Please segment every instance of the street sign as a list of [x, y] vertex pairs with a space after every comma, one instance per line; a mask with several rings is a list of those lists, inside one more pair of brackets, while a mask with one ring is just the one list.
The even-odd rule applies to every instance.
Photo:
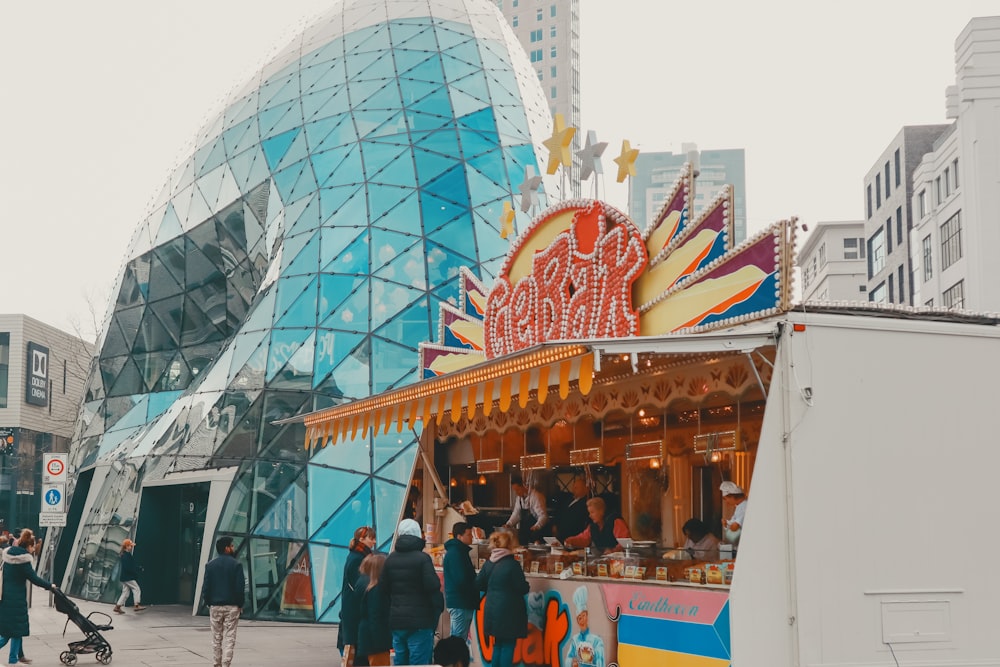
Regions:
[[57, 453], [55, 454], [43, 454], [43, 484], [65, 484], [67, 477], [66, 453]]
[[39, 514], [38, 527], [65, 527], [67, 524], [67, 517], [65, 513], [42, 512]]
[[65, 485], [61, 484], [42, 484], [42, 504], [41, 509], [42, 513], [63, 513], [65, 510]]

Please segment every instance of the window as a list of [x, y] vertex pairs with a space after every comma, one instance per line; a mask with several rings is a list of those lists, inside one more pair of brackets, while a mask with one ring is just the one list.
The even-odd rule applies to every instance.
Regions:
[[531, 51], [530, 55], [530, 59], [532, 63], [539, 62], [543, 60], [543, 49], [538, 49]]
[[512, 16], [512, 26], [516, 28], [519, 24], [519, 20], [517, 15]]
[[903, 235], [902, 212], [902, 208], [897, 206], [896, 215], [897, 245], [902, 246], [903, 244]]
[[887, 200], [890, 196], [891, 192], [890, 181], [890, 163], [887, 161], [884, 166], [885, 196]]
[[846, 260], [851, 260], [864, 259], [865, 255], [864, 250], [864, 240], [853, 237], [843, 239], [844, 256], [842, 257]]
[[554, 39], [557, 35], [557, 29], [556, 25], [552, 25], [550, 28], [550, 37]]
[[942, 305], [948, 309], [960, 309], [964, 308], [964, 281], [960, 281], [942, 293]]
[[940, 205], [943, 200], [942, 195], [941, 182], [941, 178], [939, 175], [935, 180], [935, 205]]
[[905, 293], [904, 282], [904, 267], [900, 265], [897, 270], [898, 280], [897, 279], [899, 296], [898, 303], [906, 303], [907, 301]]
[[959, 187], [959, 169], [958, 160], [956, 157], [952, 164], [953, 182], [954, 188], [956, 191]]
[[543, 33], [542, 29], [538, 29], [530, 31], [530, 40], [532, 43], [542, 41], [543, 37]]
[[881, 195], [882, 192], [881, 187], [881, 174], [876, 174], [875, 186], [876, 196], [876, 210], [880, 207], [882, 202]]
[[551, 48], [550, 53], [551, 58], [556, 58], [557, 56], [557, 48], [554, 44]]
[[513, 7], [517, 7], [519, 3], [519, 0], [512, 0], [512, 5]]
[[543, 19], [543, 9], [539, 8], [536, 13], [536, 17], [537, 21], [542, 21]]
[[557, 11], [556, 4], [555, 6], [554, 4], [550, 6], [550, 15], [551, 17], [555, 17], [557, 15]]
[[943, 174], [944, 192], [946, 198], [951, 194], [951, 186], [950, 169], [946, 167], [944, 170]]
[[880, 284], [873, 290], [869, 294], [869, 301], [876, 303], [885, 303], [886, 297], [886, 286], [884, 282]]
[[961, 227], [960, 212], [958, 212], [940, 226], [941, 250], [941, 267], [942, 271], [950, 267], [951, 265], [962, 257], [961, 236]]
[[924, 282], [929, 281], [933, 276], [932, 249], [931, 235], [928, 235], [922, 239], [922, 252], [923, 278]]
[[926, 190], [921, 190], [918, 196], [918, 213], [920, 220], [926, 216]]
[[553, 78], [557, 78], [557, 67], [555, 66], [551, 66], [550, 69], [550, 77]]
[[551, 86], [551, 92], [550, 94], [553, 99], [557, 98], [557, 87], [555, 86]]
[[924, 305], [928, 307], [933, 307], [934, 305], [934, 299], [932, 298], [933, 299], [929, 299]]
[[0, 408], [4, 408], [8, 407], [7, 403], [8, 385], [9, 354], [10, 350], [10, 333], [4, 332], [0, 334]]
[[826, 262], [827, 262], [826, 257], [826, 249], [825, 243], [820, 246], [818, 253], [819, 257], [819, 262], [821, 266], [825, 266]]
[[901, 149], [897, 148], [894, 153], [895, 181], [895, 185], [898, 189], [901, 184], [901, 159], [900, 150]]
[[541, 70], [538, 70], [537, 73], [539, 81], [542, 81], [543, 79], [543, 74]]
[[868, 275], [869, 279], [877, 274], [884, 269], [885, 263], [885, 250], [884, 229], [880, 228], [868, 241]]
[[895, 303], [894, 290], [894, 276], [890, 273], [888, 277], [888, 303]]
[[866, 217], [870, 219], [872, 216], [872, 187], [870, 183], [867, 187], [867, 191], [866, 210], [867, 214]]
[[886, 254], [891, 254], [893, 247], [893, 231], [892, 218], [888, 218], [886, 222], [885, 233], [886, 231]]

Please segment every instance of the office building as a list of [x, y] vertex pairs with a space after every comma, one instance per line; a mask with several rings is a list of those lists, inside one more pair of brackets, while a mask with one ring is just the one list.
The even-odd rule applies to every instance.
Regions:
[[671, 191], [683, 165], [687, 162], [698, 163], [698, 172], [695, 181], [695, 194], [691, 216], [695, 217], [712, 202], [726, 184], [734, 186], [734, 246], [746, 239], [746, 196], [745, 153], [743, 149], [699, 150], [695, 144], [684, 144], [680, 153], [664, 152], [640, 152], [635, 164], [636, 176], [630, 181], [629, 215], [641, 227], [645, 226], [660, 208]]
[[798, 254], [797, 263], [801, 271], [802, 289], [801, 301], [867, 301], [866, 252], [863, 221], [825, 221], [817, 223], [811, 231]]

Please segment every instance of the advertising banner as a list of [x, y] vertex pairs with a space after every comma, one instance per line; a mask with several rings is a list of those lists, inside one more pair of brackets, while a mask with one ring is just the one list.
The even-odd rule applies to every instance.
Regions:
[[[607, 667], [672, 664], [688, 667], [729, 667], [731, 660], [728, 590], [651, 584], [617, 583], [612, 580], [589, 580], [529, 577], [531, 589], [527, 597], [529, 628], [527, 637], [518, 641], [514, 658], [514, 665], [554, 667]], [[493, 648], [491, 639], [484, 634], [481, 602], [473, 627], [473, 653], [483, 665], [491, 665]]]
[[49, 382], [49, 348], [30, 342], [27, 346], [27, 380], [25, 398], [26, 403], [41, 407], [47, 407], [49, 398], [48, 394]]

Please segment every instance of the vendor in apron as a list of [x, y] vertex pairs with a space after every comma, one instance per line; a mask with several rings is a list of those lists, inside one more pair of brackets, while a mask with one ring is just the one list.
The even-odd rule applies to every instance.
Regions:
[[514, 476], [511, 480], [512, 494], [514, 501], [511, 515], [507, 522], [506, 527], [517, 531], [518, 539], [521, 545], [529, 544], [540, 539], [548, 522], [545, 498], [537, 489], [529, 489], [520, 477]]
[[725, 542], [731, 544], [736, 548], [739, 543], [744, 522], [747, 504], [747, 496], [743, 489], [732, 481], [725, 481], [719, 486], [722, 493], [723, 502], [727, 512], [731, 512], [730, 518], [723, 521], [723, 537]]

